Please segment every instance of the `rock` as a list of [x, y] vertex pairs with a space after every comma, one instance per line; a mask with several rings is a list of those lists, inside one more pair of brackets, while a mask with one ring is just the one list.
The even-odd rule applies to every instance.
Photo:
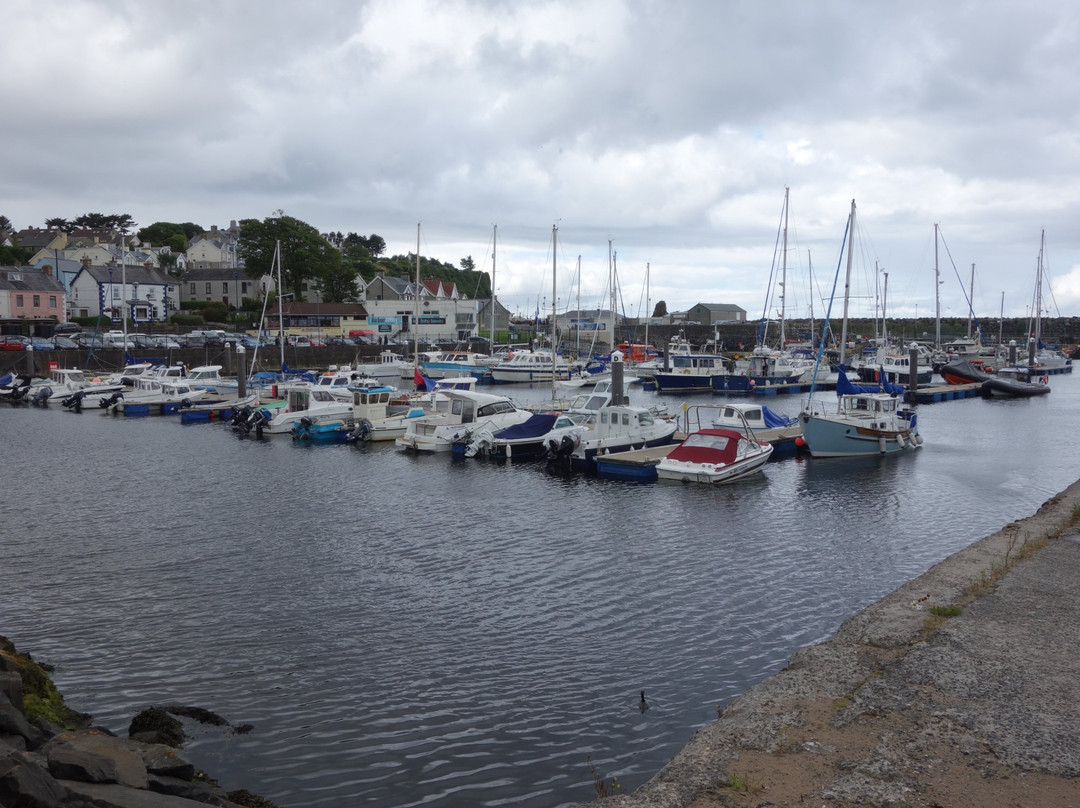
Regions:
[[140, 789], [147, 788], [147, 770], [140, 755], [127, 746], [131, 742], [91, 731], [81, 731], [61, 735], [49, 741], [42, 750], [46, 756], [50, 773], [59, 779], [99, 783], [114, 783]]
[[100, 808], [205, 808], [206, 803], [171, 795], [145, 790], [135, 789], [113, 784], [82, 783], [75, 781], [62, 781], [62, 785], [76, 795], [84, 798], [87, 805], [91, 804]]
[[130, 737], [145, 743], [152, 743], [163, 744], [173, 747], [181, 747], [185, 737], [181, 722], [163, 709], [156, 707], [151, 707], [144, 710], [134, 717], [130, 723], [128, 732]]
[[68, 792], [46, 770], [33, 763], [31, 759], [22, 753], [12, 749], [0, 750], [0, 805], [24, 808], [55, 808], [66, 796]]
[[31, 746], [41, 738], [41, 733], [29, 723], [23, 713], [12, 704], [5, 695], [0, 695], [0, 735], [10, 735], [21, 736]]
[[[17, 707], [21, 707], [22, 703], [22, 678], [16, 670], [0, 669], [0, 695], [6, 695], [11, 704]], [[6, 657], [0, 656], [0, 660], [6, 659]]]
[[194, 782], [171, 777], [151, 776], [148, 783], [149, 790], [160, 793], [197, 801], [201, 803], [220, 806], [228, 806], [230, 802], [226, 794], [220, 787], [216, 787], [206, 782]]

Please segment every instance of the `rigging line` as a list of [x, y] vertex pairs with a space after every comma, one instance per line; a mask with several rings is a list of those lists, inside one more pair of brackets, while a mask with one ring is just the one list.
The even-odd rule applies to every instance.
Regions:
[[849, 216], [846, 224], [841, 248], [838, 259], [832, 290], [823, 323], [811, 386], [808, 400], [812, 401], [816, 387], [818, 372], [823, 355], [826, 336], [830, 331], [830, 322], [832, 305], [835, 299], [837, 284], [845, 252], [846, 244], [851, 224], [851, 217]]
[[761, 320], [759, 326], [756, 344], [763, 347], [766, 335], [769, 308], [771, 303], [774, 282], [777, 270], [777, 259], [782, 239], [785, 208], [787, 204], [787, 195], [782, 203], [774, 245], [774, 251], [771, 264]]
[[972, 318], [975, 324], [977, 332], [980, 334], [980, 343], [982, 331], [978, 318], [973, 309], [973, 302], [970, 293], [966, 288], [956, 266], [943, 234], [939, 225], [938, 234], [947, 256], [956, 276], [965, 300], [968, 305], [969, 314]]

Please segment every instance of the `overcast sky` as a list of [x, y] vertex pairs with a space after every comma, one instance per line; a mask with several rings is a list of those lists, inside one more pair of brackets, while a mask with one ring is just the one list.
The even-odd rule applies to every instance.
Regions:
[[615, 252], [623, 309], [631, 316], [645, 310], [647, 263], [650, 309], [660, 299], [673, 311], [701, 302], [738, 304], [760, 318], [769, 288], [785, 187], [791, 187], [786, 314], [819, 316], [830, 294], [851, 199], [858, 205], [852, 310], [868, 314], [888, 272], [889, 315], [934, 314], [935, 223], [939, 224], [940, 305], [943, 316], [967, 316], [965, 293], [975, 263], [975, 313], [994, 320], [1004, 300], [1006, 315], [1025, 316], [1032, 305], [1041, 230], [1046, 229], [1047, 310], [1080, 316], [1080, 5], [1075, 0], [947, 2], [655, 0], [498, 1], [344, 0], [206, 2], [159, 0], [5, 0], [0, 166], [0, 212], [20, 228], [89, 212], [128, 213], [140, 224], [192, 221], [206, 227], [283, 210], [320, 230], [382, 235], [391, 254], [414, 252], [419, 222], [422, 254], [455, 264], [466, 255], [490, 272], [493, 226], [498, 224], [496, 290], [512, 311], [551, 307], [551, 226], [558, 224], [556, 259], [559, 303], [594, 307], [608, 298], [608, 240]]

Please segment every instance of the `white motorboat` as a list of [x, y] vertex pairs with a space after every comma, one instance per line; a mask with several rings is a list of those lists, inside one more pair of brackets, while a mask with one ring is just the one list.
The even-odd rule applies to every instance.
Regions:
[[450, 452], [455, 443], [461, 446], [463, 452], [475, 430], [482, 429], [497, 431], [516, 423], [522, 423], [532, 415], [530, 411], [517, 408], [506, 396], [467, 390], [445, 390], [435, 402], [435, 411], [431, 414], [410, 421], [403, 436], [395, 441], [398, 447], [422, 452]]
[[754, 439], [751, 432], [744, 434], [729, 428], [709, 428], [691, 434], [681, 444], [660, 460], [656, 467], [657, 479], [714, 484], [730, 483], [758, 471], [768, 460], [775, 449], [769, 442]]

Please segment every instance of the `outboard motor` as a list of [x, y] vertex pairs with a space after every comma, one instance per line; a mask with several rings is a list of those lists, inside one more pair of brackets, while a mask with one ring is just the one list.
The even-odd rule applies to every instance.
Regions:
[[465, 457], [475, 457], [477, 456], [486, 457], [491, 448], [494, 437], [492, 432], [488, 429], [481, 429], [476, 431], [467, 444], [465, 450]]
[[352, 443], [366, 440], [372, 430], [372, 423], [366, 418], [360, 418], [352, 430], [347, 433], [346, 438], [346, 442]]
[[270, 418], [266, 411], [260, 409], [253, 412], [248, 422], [248, 429], [254, 429], [257, 438], [262, 438], [264, 429], [269, 424]]
[[80, 390], [61, 400], [62, 407], [63, 406], [70, 409], [77, 413], [81, 413], [83, 399], [86, 395], [84, 391]]
[[52, 387], [46, 386], [39, 389], [33, 396], [31, 400], [32, 405], [42, 407], [46, 406], [53, 393]]
[[234, 430], [246, 427], [247, 421], [252, 416], [253, 408], [249, 405], [245, 405], [235, 410], [232, 415], [229, 421], [230, 426], [234, 428]]
[[107, 397], [104, 396], [99, 399], [99, 407], [103, 409], [107, 409], [118, 402], [123, 399], [123, 392], [118, 391]]
[[547, 440], [547, 470], [551, 473], [567, 477], [572, 471], [572, 462], [571, 457], [578, 444], [575, 434], [564, 435], [558, 443], [553, 439]]
[[310, 417], [303, 417], [293, 427], [291, 431], [295, 441], [309, 441], [312, 439], [311, 428], [314, 422]]

